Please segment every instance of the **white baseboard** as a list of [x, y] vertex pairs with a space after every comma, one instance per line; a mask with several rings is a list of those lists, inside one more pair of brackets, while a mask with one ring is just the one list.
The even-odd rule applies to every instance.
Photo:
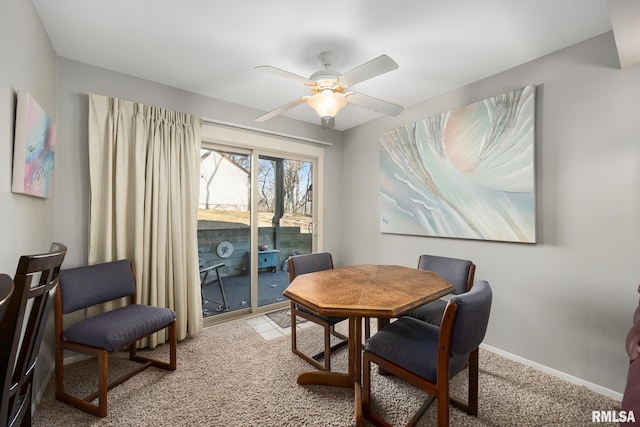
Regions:
[[508, 359], [512, 360], [535, 369], [549, 374], [577, 385], [583, 386], [593, 391], [602, 395], [618, 401], [622, 401], [623, 394], [568, 374], [529, 360], [494, 347], [481, 343], [480, 348], [497, 354]]
[[46, 375], [44, 379], [41, 387], [33, 398], [32, 405], [32, 416], [36, 408], [40, 402], [44, 394], [46, 388], [49, 383], [55, 372], [55, 366], [56, 365], [52, 364]]
[[74, 363], [90, 359], [92, 358], [92, 356], [81, 354], [76, 354], [76, 355], [65, 357], [63, 363], [65, 366]]

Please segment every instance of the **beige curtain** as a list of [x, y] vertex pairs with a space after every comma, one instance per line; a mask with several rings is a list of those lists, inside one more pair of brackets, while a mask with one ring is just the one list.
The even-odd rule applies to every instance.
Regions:
[[[199, 167], [201, 119], [191, 115], [103, 96], [91, 94], [89, 98], [89, 154], [91, 201], [90, 209], [89, 264], [127, 258], [134, 261], [138, 288], [138, 303], [171, 308], [177, 313], [178, 340], [202, 331], [202, 314], [198, 265], [197, 226], [197, 212], [199, 189]], [[151, 348], [167, 338], [162, 331], [149, 341]]]

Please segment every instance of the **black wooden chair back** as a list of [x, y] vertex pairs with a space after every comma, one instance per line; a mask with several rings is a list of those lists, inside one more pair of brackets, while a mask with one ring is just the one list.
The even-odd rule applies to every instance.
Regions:
[[66, 246], [55, 242], [48, 253], [20, 257], [14, 281], [14, 291], [0, 324], [0, 333], [2, 344], [0, 348], [0, 377], [2, 388], [2, 395], [0, 405], [0, 425], [5, 426], [31, 425], [32, 381], [38, 354], [48, 316], [58, 284], [58, 275], [67, 250]]

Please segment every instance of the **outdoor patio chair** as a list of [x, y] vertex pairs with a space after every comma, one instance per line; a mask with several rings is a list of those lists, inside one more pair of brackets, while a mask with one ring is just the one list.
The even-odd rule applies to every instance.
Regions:
[[492, 291], [487, 281], [477, 281], [469, 292], [454, 296], [447, 304], [441, 327], [410, 317], [403, 317], [383, 328], [366, 342], [363, 357], [363, 375], [362, 408], [356, 407], [356, 425], [362, 425], [361, 416], [378, 426], [390, 425], [374, 412], [371, 402], [371, 379], [372, 363], [401, 379], [408, 382], [432, 395], [411, 419], [407, 425], [415, 425], [433, 402], [437, 398], [437, 426], [442, 427], [449, 425], [449, 402], [473, 416], [478, 416], [478, 390], [477, 373], [469, 372], [468, 397], [466, 403], [449, 397], [449, 381], [468, 366], [470, 370], [475, 369], [468, 362], [472, 355], [478, 353], [478, 348], [485, 335], [489, 319], [492, 297]]
[[[67, 251], [65, 246], [55, 242], [48, 253], [20, 257], [14, 279], [14, 289], [5, 312], [0, 321], [0, 396], [0, 426], [31, 426], [31, 420], [33, 387], [32, 382], [40, 346], [58, 282], [59, 271]], [[6, 275], [2, 286], [8, 285]]]
[[[201, 296], [203, 305], [209, 301], [204, 294], [204, 286], [217, 280], [219, 288], [221, 293], [222, 303], [216, 301], [212, 301], [218, 304], [217, 312], [229, 311], [229, 305], [228, 305], [220, 272], [220, 269], [226, 267], [226, 263], [218, 263], [211, 266], [206, 266], [200, 265], [200, 269], [199, 271], [201, 279]], [[207, 280], [211, 271], [215, 272], [216, 277], [212, 280]]]
[[[167, 308], [136, 304], [136, 286], [133, 265], [129, 260], [116, 261], [63, 270], [60, 273], [60, 288], [55, 300], [55, 327], [56, 349], [55, 357], [56, 375], [56, 399], [96, 416], [103, 417], [107, 416], [107, 391], [152, 366], [172, 371], [176, 369], [176, 350], [177, 344], [175, 311]], [[82, 399], [67, 393], [64, 389], [64, 365], [63, 354], [64, 350], [69, 350], [98, 358], [98, 391]], [[136, 353], [137, 341], [165, 328], [169, 330], [169, 362], [141, 356]], [[117, 300], [128, 296], [130, 304], [87, 318], [65, 328], [63, 321], [64, 315], [88, 308], [101, 303]], [[129, 352], [129, 360], [141, 363], [136, 369], [109, 383], [108, 378], [108, 355], [126, 348]], [[90, 403], [98, 398], [98, 405]]]

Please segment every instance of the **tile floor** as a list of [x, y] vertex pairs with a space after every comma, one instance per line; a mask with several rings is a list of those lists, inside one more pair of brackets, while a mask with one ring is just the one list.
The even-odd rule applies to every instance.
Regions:
[[[245, 321], [255, 329], [265, 340], [269, 340], [291, 334], [291, 327], [282, 328], [266, 315], [259, 315], [261, 316], [251, 317]], [[314, 325], [313, 321], [296, 324], [298, 330], [306, 328]]]

